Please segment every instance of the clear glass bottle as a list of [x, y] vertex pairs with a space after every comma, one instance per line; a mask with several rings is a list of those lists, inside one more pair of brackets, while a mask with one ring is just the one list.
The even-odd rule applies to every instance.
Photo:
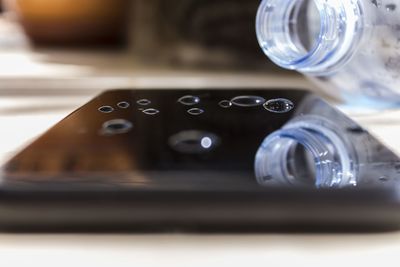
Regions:
[[258, 11], [256, 25], [257, 35], [260, 45], [268, 57], [281, 67], [298, 71], [310, 77], [329, 93], [333, 96], [349, 101], [353, 104], [371, 105], [375, 107], [379, 104], [386, 106], [400, 105], [400, 0], [263, 0]]
[[384, 146], [367, 132], [345, 116], [332, 108], [319, 98], [311, 95], [297, 109], [295, 116], [279, 130], [267, 136], [259, 148], [255, 158], [255, 173], [258, 183], [263, 186], [308, 186], [320, 188], [339, 188], [353, 186], [392, 186], [400, 182], [400, 163], [398, 157]]

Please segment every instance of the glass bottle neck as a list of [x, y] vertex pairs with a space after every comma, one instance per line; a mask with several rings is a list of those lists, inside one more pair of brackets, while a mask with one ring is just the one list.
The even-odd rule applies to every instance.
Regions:
[[273, 133], [266, 138], [260, 147], [256, 155], [255, 164], [255, 172], [258, 183], [264, 186], [268, 186], [273, 182], [283, 185], [299, 185], [314, 186], [321, 188], [342, 187], [357, 184], [357, 161], [356, 154], [351, 145], [336, 128], [333, 123], [321, 117], [312, 115], [306, 115], [290, 122], [280, 130]]
[[348, 61], [361, 40], [364, 22], [362, 4], [357, 0], [263, 0], [259, 8], [257, 15], [256, 27], [258, 40], [262, 48], [268, 57], [278, 65], [284, 68], [310, 73], [330, 72]]

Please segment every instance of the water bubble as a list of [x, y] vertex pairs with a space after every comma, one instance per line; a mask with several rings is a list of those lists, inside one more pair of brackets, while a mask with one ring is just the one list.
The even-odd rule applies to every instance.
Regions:
[[392, 4], [394, 3], [390, 4], [387, 4], [385, 7], [387, 11], [391, 12], [396, 10], [396, 4]]
[[356, 134], [362, 134], [367, 132], [366, 130], [359, 126], [350, 126], [352, 127], [348, 127], [347, 130], [348, 132]]
[[189, 154], [198, 154], [207, 153], [211, 151], [219, 145], [220, 141], [219, 137], [212, 133], [203, 131], [195, 130], [186, 130], [188, 131], [183, 131], [173, 135], [167, 140], [171, 148], [180, 153]]
[[99, 110], [99, 111], [103, 113], [110, 113], [114, 111], [114, 108], [110, 106], [103, 106], [97, 109]]
[[116, 105], [120, 108], [125, 109], [129, 107], [131, 105], [129, 103], [125, 101], [122, 101], [120, 102]]
[[231, 102], [228, 100], [223, 100], [219, 102], [219, 106], [223, 108], [228, 108], [232, 106], [232, 102]]
[[273, 99], [269, 100], [263, 105], [265, 109], [271, 112], [276, 113], [285, 113], [291, 111], [294, 107], [294, 106], [293, 102], [287, 99], [283, 98], [279, 98], [277, 99]]
[[151, 102], [151, 101], [147, 99], [141, 99], [137, 101], [137, 104], [144, 106], [146, 106], [152, 103]]
[[238, 96], [232, 99], [231, 102], [233, 104], [237, 106], [244, 107], [253, 107], [261, 105], [266, 101], [263, 97], [257, 96], [252, 96], [248, 95], [250, 96]]
[[270, 47], [274, 45], [274, 43], [275, 43], [273, 39], [269, 39], [265, 40], [264, 42], [262, 42], [261, 46], [264, 51], [267, 51]]
[[382, 4], [377, 2], [379, 1], [377, 0], [371, 0], [371, 2], [374, 6], [378, 7]]
[[270, 175], [266, 175], [261, 178], [263, 182], [264, 181], [265, 182], [273, 180], [273, 177]]
[[156, 109], [152, 108], [148, 108], [150, 109], [146, 109], [142, 111], [144, 113], [148, 115], [155, 115], [159, 113], [160, 111]]
[[379, 181], [384, 182], [388, 182], [389, 181], [389, 177], [385, 176], [381, 176], [380, 178], [379, 176]]
[[195, 115], [196, 116], [201, 114], [204, 113], [204, 110], [203, 110], [199, 108], [191, 108], [193, 109], [189, 109], [187, 112], [192, 115]]
[[133, 124], [130, 122], [126, 120], [122, 119], [115, 119], [105, 122], [102, 126], [104, 135], [105, 134], [121, 134], [129, 132], [133, 127]]
[[267, 5], [265, 9], [265, 12], [272, 12], [274, 10], [274, 6], [272, 5]]
[[189, 95], [185, 95], [187, 96], [184, 96], [178, 99], [178, 102], [184, 105], [189, 105], [187, 106], [195, 105], [199, 103], [200, 103], [200, 98], [196, 96]]

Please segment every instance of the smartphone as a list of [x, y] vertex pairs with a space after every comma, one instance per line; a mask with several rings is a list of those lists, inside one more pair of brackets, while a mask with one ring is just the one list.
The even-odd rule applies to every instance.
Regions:
[[[0, 229], [7, 231], [35, 230], [44, 231], [218, 231], [232, 231], [341, 230], [359, 231], [381, 229], [398, 229], [400, 224], [400, 196], [396, 181], [389, 186], [355, 186], [339, 188], [319, 188], [303, 186], [263, 186], [258, 183], [254, 173], [254, 162], [256, 153], [266, 136], [281, 128], [294, 117], [305, 115], [298, 108], [311, 98], [318, 99], [323, 113], [334, 117], [338, 122], [349, 119], [333, 107], [308, 91], [291, 89], [269, 89], [149, 90], [122, 89], [106, 91], [72, 113], [11, 159], [1, 169], [0, 200]], [[353, 126], [348, 132], [362, 133], [378, 145], [380, 153], [384, 152], [386, 162], [399, 163], [399, 158], [358, 125], [355, 131]], [[285, 105], [264, 105], [274, 98], [287, 101]]]

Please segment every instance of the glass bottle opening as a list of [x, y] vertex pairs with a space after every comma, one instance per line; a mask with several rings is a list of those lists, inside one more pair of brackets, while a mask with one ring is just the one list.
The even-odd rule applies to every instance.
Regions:
[[356, 171], [354, 163], [356, 160], [352, 149], [328, 121], [315, 116], [304, 116], [301, 120], [297, 120], [289, 123], [282, 129], [273, 133], [266, 138], [260, 147], [256, 155], [255, 164], [255, 172], [258, 183], [264, 186], [269, 186], [274, 184], [285, 185], [296, 185], [322, 187], [341, 187], [351, 185], [356, 185]]
[[361, 8], [352, 1], [344, 0], [263, 0], [260, 6], [257, 15], [256, 27], [258, 40], [263, 50], [269, 58], [281, 67], [309, 72], [317, 72], [330, 67], [339, 63], [347, 61], [349, 54], [355, 47], [358, 42], [359, 36], [361, 32]]
[[310, 0], [300, 0], [294, 6], [290, 15], [289, 20], [289, 26], [291, 39], [293, 44], [298, 48], [300, 53], [299, 57], [302, 57], [314, 50], [318, 43], [318, 38], [320, 38], [321, 26], [321, 18], [317, 7], [314, 1]]

